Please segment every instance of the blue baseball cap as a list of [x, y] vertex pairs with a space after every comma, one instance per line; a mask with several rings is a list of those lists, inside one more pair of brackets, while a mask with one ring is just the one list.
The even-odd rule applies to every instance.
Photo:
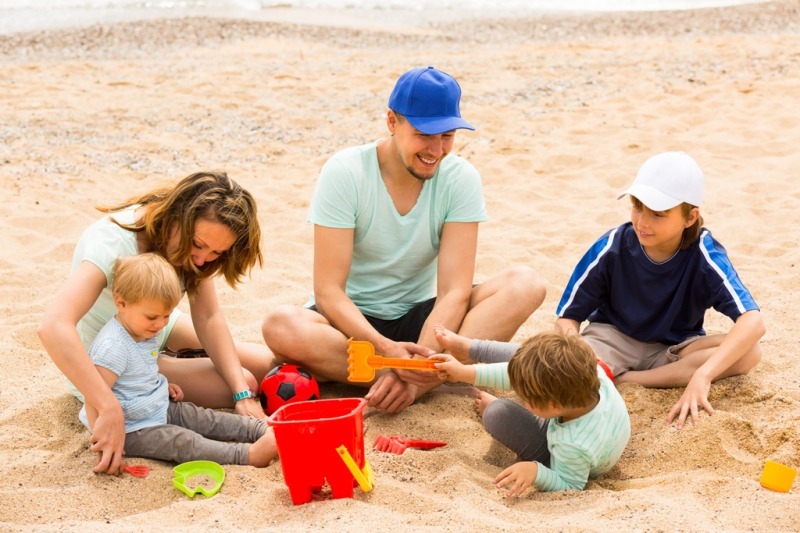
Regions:
[[388, 108], [404, 116], [412, 126], [424, 134], [434, 135], [458, 129], [476, 130], [473, 126], [461, 118], [459, 106], [461, 91], [460, 87], [452, 76], [433, 67], [413, 69], [403, 74], [398, 80], [389, 99]]

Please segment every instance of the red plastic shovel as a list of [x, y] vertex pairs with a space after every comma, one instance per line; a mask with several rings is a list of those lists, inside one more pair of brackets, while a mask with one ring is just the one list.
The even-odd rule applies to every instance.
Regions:
[[375, 450], [401, 455], [407, 448], [430, 449], [446, 446], [446, 442], [440, 441], [425, 440], [409, 439], [398, 436], [387, 437], [379, 434], [372, 446]]

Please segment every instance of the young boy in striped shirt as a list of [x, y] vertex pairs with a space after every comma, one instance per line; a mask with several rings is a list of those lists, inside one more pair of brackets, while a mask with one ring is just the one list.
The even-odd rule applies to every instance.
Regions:
[[[236, 464], [266, 467], [277, 454], [274, 433], [262, 420], [198, 407], [188, 402], [181, 402], [184, 392], [175, 384], [168, 384], [165, 376], [157, 372], [158, 345], [156, 334], [168, 323], [170, 315], [182, 297], [181, 286], [174, 267], [159, 254], [145, 253], [116, 260], [113, 272], [112, 291], [118, 314], [99, 331], [89, 350], [89, 355], [98, 371], [119, 401], [124, 416], [126, 433], [124, 451], [126, 455], [179, 462], [209, 460], [222, 464]], [[79, 414], [80, 419], [91, 431], [98, 416], [96, 407], [87, 402]]]
[[[609, 231], [594, 243], [575, 268], [558, 305], [556, 327], [568, 334], [580, 334], [613, 372], [616, 383], [631, 382], [658, 388], [686, 386], [684, 393], [667, 415], [667, 425], [676, 419], [680, 430], [690, 414], [693, 425], [698, 424], [698, 409], [703, 408], [711, 415], [715, 412], [707, 400], [712, 381], [749, 372], [761, 359], [759, 340], [766, 332], [758, 306], [732, 266], [725, 249], [704, 226], [699, 207], [704, 194], [704, 176], [696, 162], [684, 152], [664, 152], [648, 159], [640, 168], [633, 184], [616, 198], [631, 196], [631, 221]], [[706, 335], [703, 326], [706, 311], [712, 307], [735, 322], [727, 334]], [[585, 321], [589, 322], [580, 332], [580, 324]]]
[[511, 400], [497, 398], [483, 391], [479, 394], [476, 404], [486, 429], [493, 437], [516, 453], [522, 460], [501, 472], [493, 481], [498, 488], [510, 486], [506, 496], [520, 496], [532, 483], [539, 491], [582, 490], [589, 479], [600, 475], [611, 469], [623, 453], [630, 436], [630, 421], [625, 404], [612, 382], [598, 363], [594, 351], [577, 335], [566, 335], [558, 331], [539, 333], [520, 345], [494, 341], [471, 341], [438, 325], [434, 328], [438, 344], [454, 353], [469, 353], [470, 359], [488, 364], [463, 365], [453, 355], [437, 354], [429, 358], [439, 361], [436, 366], [451, 381], [514, 390], [525, 402], [525, 408]]

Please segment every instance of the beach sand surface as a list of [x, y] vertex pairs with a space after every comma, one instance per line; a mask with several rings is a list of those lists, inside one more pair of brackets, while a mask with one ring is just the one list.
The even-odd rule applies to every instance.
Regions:
[[[0, 243], [0, 268], [0, 531], [21, 531], [377, 531], [797, 531], [800, 518], [799, 496], [765, 490], [758, 482], [766, 459], [800, 467], [800, 363], [797, 358], [800, 311], [800, 182], [795, 178], [800, 164], [800, 3], [794, 1], [716, 10], [465, 21], [380, 30], [205, 19], [151, 21], [0, 37]], [[457, 133], [454, 152], [470, 160], [481, 172], [490, 220], [481, 226], [475, 281], [480, 282], [514, 265], [529, 265], [547, 280], [548, 298], [515, 335], [515, 341], [552, 327], [556, 305], [575, 264], [596, 238], [629, 218], [629, 201], [615, 199], [651, 154], [681, 149], [696, 159], [707, 177], [702, 215], [760, 305], [768, 331], [762, 342], [763, 362], [750, 374], [714, 383], [709, 399], [717, 414], [681, 431], [665, 425], [666, 415], [683, 390], [619, 386], [631, 414], [632, 438], [617, 466], [579, 492], [540, 493], [533, 490], [508, 500], [491, 479], [516, 458], [486, 434], [469, 398], [448, 394], [427, 396], [399, 415], [378, 414], [367, 419], [366, 446], [380, 434], [448, 441], [445, 448], [394, 455], [367, 450], [378, 483], [372, 492], [334, 501], [326, 488], [308, 505], [292, 506], [278, 461], [264, 469], [226, 465], [227, 478], [219, 495], [190, 499], [172, 486], [172, 464], [129, 458], [129, 462], [153, 467], [147, 479], [93, 475], [87, 432], [77, 419], [79, 408], [35, 334], [44, 310], [68, 275], [74, 246], [82, 231], [101, 215], [92, 206], [114, 202], [201, 169], [223, 169], [256, 195], [267, 263], [235, 291], [218, 282], [220, 300], [235, 338], [260, 343], [262, 317], [278, 304], [304, 304], [312, 282], [312, 228], [305, 220], [319, 167], [337, 150], [385, 137], [386, 100], [396, 78], [408, 68], [433, 65], [455, 75], [463, 87], [462, 113], [478, 130]], [[728, 331], [729, 319], [710, 310], [706, 323], [709, 334]], [[323, 386], [324, 397], [359, 394], [357, 387]]]

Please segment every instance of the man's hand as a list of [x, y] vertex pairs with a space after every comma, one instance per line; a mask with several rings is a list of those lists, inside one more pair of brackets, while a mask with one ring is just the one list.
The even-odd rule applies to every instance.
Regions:
[[256, 400], [252, 398], [247, 398], [238, 401], [234, 404], [234, 408], [237, 414], [262, 420], [266, 422], [267, 421], [267, 417], [264, 411]]
[[[404, 358], [411, 358], [424, 359], [437, 352], [419, 344], [408, 342], [395, 342], [391, 349], [386, 350], [385, 356], [389, 357]], [[396, 369], [394, 371], [402, 380], [419, 388], [427, 388], [431, 386], [440, 384], [442, 380], [437, 372]]]
[[691, 413], [692, 424], [696, 427], [699, 423], [699, 407], [703, 407], [709, 415], [714, 415], [714, 409], [707, 400], [710, 389], [711, 380], [707, 378], [696, 371], [678, 402], [673, 407], [666, 418], [666, 425], [670, 425], [677, 415], [677, 429], [683, 429], [688, 413]]
[[184, 394], [182, 390], [178, 385], [173, 383], [169, 383], [168, 386], [170, 400], [173, 402], [179, 402], [183, 400]]
[[386, 410], [391, 413], [399, 413], [413, 403], [417, 389], [414, 385], [406, 383], [398, 377], [395, 373], [390, 371], [379, 377], [370, 389], [365, 397], [368, 401], [368, 406]]
[[506, 497], [515, 496], [520, 496], [535, 480], [538, 474], [538, 463], [534, 462], [519, 462], [506, 469], [497, 476], [494, 481], [498, 489], [510, 484], [513, 484], [506, 494]]
[[120, 405], [116, 402], [115, 409], [110, 412], [99, 412], [94, 424], [93, 430], [90, 440], [90, 450], [98, 454], [96, 463], [92, 470], [97, 473], [106, 473], [112, 475], [119, 475], [123, 473], [124, 464], [123, 459], [124, 452], [125, 430], [124, 417]]

